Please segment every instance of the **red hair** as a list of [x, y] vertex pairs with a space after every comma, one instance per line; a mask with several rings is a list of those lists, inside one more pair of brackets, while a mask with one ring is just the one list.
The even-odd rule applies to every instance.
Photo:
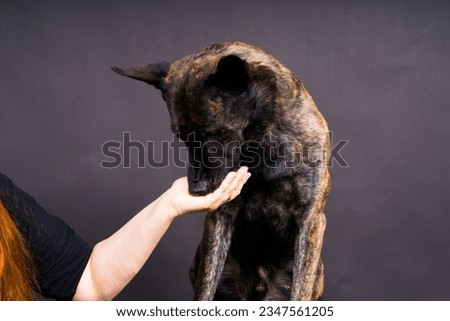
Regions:
[[0, 200], [0, 300], [33, 300], [34, 271], [31, 262], [31, 257], [25, 241], [16, 225], [12, 219], [9, 213]]

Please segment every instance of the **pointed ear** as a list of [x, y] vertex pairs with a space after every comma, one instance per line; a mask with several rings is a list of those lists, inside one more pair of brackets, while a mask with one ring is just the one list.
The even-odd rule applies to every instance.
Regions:
[[163, 81], [170, 67], [170, 63], [164, 61], [159, 63], [140, 66], [127, 67], [123, 68], [117, 67], [112, 67], [112, 70], [116, 72], [121, 75], [142, 81], [143, 81], [154, 86], [158, 89], [162, 88]]
[[210, 78], [211, 84], [225, 90], [230, 91], [237, 93], [240, 93], [246, 90], [250, 82], [248, 67], [247, 63], [239, 57], [235, 55], [229, 55], [220, 59], [217, 65], [216, 71]]

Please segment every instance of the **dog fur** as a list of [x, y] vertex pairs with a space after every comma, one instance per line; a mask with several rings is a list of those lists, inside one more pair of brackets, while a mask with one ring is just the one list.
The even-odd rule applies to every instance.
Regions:
[[228, 172], [242, 166], [248, 166], [252, 176], [236, 199], [206, 215], [203, 236], [189, 274], [194, 288], [194, 298], [199, 300], [316, 300], [322, 296], [324, 284], [324, 270], [320, 255], [326, 223], [324, 209], [330, 186], [328, 166], [330, 155], [330, 144], [327, 124], [302, 82], [280, 62], [262, 49], [240, 42], [228, 42], [209, 46], [197, 53], [171, 63], [164, 62], [142, 66], [113, 69], [122, 75], [144, 81], [161, 90], [170, 114], [172, 130], [186, 143], [189, 153], [188, 179], [190, 193], [201, 196], [216, 189]]

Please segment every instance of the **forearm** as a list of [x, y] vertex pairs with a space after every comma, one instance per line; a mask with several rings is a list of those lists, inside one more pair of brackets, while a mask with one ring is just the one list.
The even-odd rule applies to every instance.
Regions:
[[197, 211], [213, 211], [223, 204], [235, 198], [240, 192], [243, 185], [250, 176], [246, 167], [242, 167], [238, 172], [230, 172], [215, 191], [205, 196], [191, 196], [188, 191], [188, 182], [186, 177], [176, 180], [170, 189], [135, 216], [117, 232], [107, 239], [99, 243], [94, 247], [91, 256], [82, 276], [73, 299], [78, 300], [106, 300], [111, 299], [123, 289], [142, 267], [174, 219], [178, 216]]
[[107, 300], [111, 299], [119, 293], [131, 280], [138, 272], [144, 264], [170, 225], [173, 219], [176, 215], [167, 201], [167, 192], [137, 214], [125, 225], [110, 237], [98, 243], [94, 248], [87, 266], [81, 279], [74, 297], [75, 300]]

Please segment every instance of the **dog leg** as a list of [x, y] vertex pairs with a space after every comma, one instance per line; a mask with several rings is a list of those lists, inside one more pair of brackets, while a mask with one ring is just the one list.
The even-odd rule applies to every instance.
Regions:
[[216, 211], [208, 214], [205, 221], [205, 231], [199, 248], [200, 254], [192, 266], [198, 268], [196, 275], [195, 281], [194, 288], [194, 300], [213, 300], [223, 269], [230, 245], [232, 236], [234, 219], [235, 215], [230, 215], [224, 211], [223, 207]]
[[202, 247], [201, 242], [197, 247], [196, 253], [195, 254], [194, 259], [191, 265], [189, 272], [189, 277], [194, 290], [196, 285], [198, 277], [199, 265], [202, 259]]
[[323, 268], [319, 270], [319, 265], [322, 264], [321, 257], [321, 252], [326, 224], [326, 218], [324, 212], [325, 203], [330, 189], [330, 177], [328, 169], [324, 168], [323, 170], [316, 174], [315, 181], [318, 182], [313, 191], [314, 199], [312, 203], [306, 210], [301, 220], [298, 221], [299, 230], [295, 246], [294, 268], [293, 273], [293, 280], [291, 292], [291, 300], [312, 300], [322, 295], [322, 293], [317, 293], [321, 285], [316, 282], [323, 282], [323, 277], [318, 276], [318, 273], [323, 273]]
[[314, 286], [313, 294], [311, 300], [317, 301], [318, 300], [322, 300], [323, 296], [324, 288], [324, 268], [322, 260], [320, 260], [317, 272], [316, 280]]
[[323, 241], [323, 237], [326, 225], [325, 215], [322, 213], [317, 213], [306, 220], [301, 228], [295, 245], [296, 251], [295, 264], [293, 274], [293, 283], [291, 295], [291, 300], [311, 300], [321, 295], [315, 291], [318, 268], [321, 263], [320, 256]]

